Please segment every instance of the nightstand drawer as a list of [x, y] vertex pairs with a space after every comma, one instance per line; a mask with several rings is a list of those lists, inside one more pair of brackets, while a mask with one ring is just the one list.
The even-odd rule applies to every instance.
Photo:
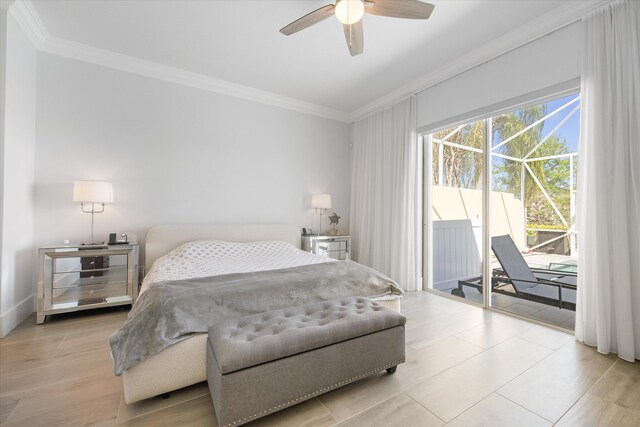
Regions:
[[105, 301], [109, 298], [127, 295], [127, 274], [126, 257], [125, 259], [125, 265], [120, 267], [102, 269], [98, 271], [90, 270], [68, 271], [57, 273], [53, 273], [51, 295], [45, 294], [45, 301], [50, 301], [50, 306], [55, 306], [59, 304], [64, 304], [76, 301], [81, 305], [85, 304], [86, 300], [94, 301], [99, 298]]
[[333, 242], [329, 242], [319, 241], [315, 243], [316, 247], [313, 252], [320, 255], [326, 255], [332, 258], [341, 259], [346, 259], [347, 244], [345, 241]]
[[302, 249], [316, 254], [340, 260], [348, 260], [350, 257], [350, 240], [349, 236], [302, 236]]

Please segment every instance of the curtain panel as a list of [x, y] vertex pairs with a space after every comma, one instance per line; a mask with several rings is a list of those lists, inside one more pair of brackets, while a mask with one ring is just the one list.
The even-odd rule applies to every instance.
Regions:
[[578, 238], [578, 295], [575, 333], [578, 340], [595, 347], [602, 353], [614, 352], [627, 362], [640, 358], [640, 58], [640, 3], [633, 1], [617, 1], [588, 16], [583, 20], [585, 41], [583, 48], [581, 134], [579, 153], [577, 210]]
[[352, 240], [352, 253], [355, 260], [380, 271], [392, 278], [404, 289], [410, 291], [422, 289], [422, 220], [421, 147], [418, 143], [416, 131], [416, 103], [414, 95], [355, 122], [353, 129], [352, 184], [350, 223], [350, 233]]

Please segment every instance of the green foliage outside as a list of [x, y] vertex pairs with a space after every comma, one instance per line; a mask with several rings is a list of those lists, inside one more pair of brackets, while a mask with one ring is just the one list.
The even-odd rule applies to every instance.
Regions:
[[[529, 223], [527, 226], [528, 228], [542, 230], [550, 230], [567, 231], [567, 227], [563, 225], [557, 225], [541, 224]], [[537, 231], [535, 230], [528, 230], [527, 233], [528, 236], [537, 236]]]
[[[445, 146], [443, 149], [443, 170], [444, 186], [474, 189], [481, 189], [482, 183], [480, 179], [483, 166], [483, 154], [458, 148]], [[482, 149], [484, 141], [484, 123], [481, 121], [466, 126], [449, 137], [447, 141], [458, 144], [479, 149]], [[434, 152], [433, 159], [434, 183], [438, 183], [438, 156], [436, 144], [434, 144]], [[433, 137], [439, 139], [443, 138], [454, 130], [450, 129], [436, 133]]]
[[[483, 154], [455, 147], [443, 146], [443, 185], [460, 188], [481, 189], [482, 181]], [[570, 222], [570, 195], [569, 188], [570, 160], [566, 158], [529, 162], [529, 166], [567, 221]], [[498, 153], [521, 159], [536, 148], [529, 158], [543, 157], [569, 153], [567, 141], [555, 135], [548, 138], [540, 147], [536, 147], [545, 136], [543, 133], [544, 125], [543, 121], [497, 149]], [[549, 226], [564, 226], [529, 173], [525, 170], [525, 206], [527, 210], [527, 228], [545, 228]], [[494, 145], [526, 128], [547, 114], [547, 106], [543, 104], [530, 107], [494, 118], [492, 122]], [[521, 191], [521, 163], [493, 156], [493, 190], [511, 193], [520, 199]], [[448, 137], [447, 141], [473, 148], [482, 149], [484, 121], [479, 121], [465, 126], [459, 131]], [[438, 185], [438, 144], [433, 144], [433, 184]], [[455, 129], [449, 129], [434, 134], [433, 139], [443, 139]]]
[[535, 224], [529, 223], [528, 226], [530, 228], [544, 230], [555, 230], [566, 231], [567, 227], [563, 225], [559, 225], [539, 224]]

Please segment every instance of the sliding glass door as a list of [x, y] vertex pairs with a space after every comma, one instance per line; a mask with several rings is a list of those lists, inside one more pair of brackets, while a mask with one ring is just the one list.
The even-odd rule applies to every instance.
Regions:
[[506, 112], [492, 117], [435, 132], [425, 137], [425, 202], [426, 232], [425, 263], [429, 286], [435, 291], [569, 329], [574, 327], [578, 239], [575, 234], [575, 179], [577, 172], [580, 98], [578, 93]]
[[476, 291], [463, 295], [459, 283], [462, 279], [479, 283], [482, 275], [483, 229], [483, 206], [482, 197], [485, 133], [485, 121], [479, 121], [439, 131], [430, 136], [430, 168], [429, 182], [424, 184], [430, 188], [432, 249], [430, 263], [432, 267], [432, 286], [434, 290], [459, 297], [466, 296], [469, 300], [482, 303], [482, 294]]

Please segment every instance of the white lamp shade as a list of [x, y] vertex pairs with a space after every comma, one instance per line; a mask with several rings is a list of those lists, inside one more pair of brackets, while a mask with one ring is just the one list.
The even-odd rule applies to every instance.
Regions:
[[88, 181], [74, 181], [73, 201], [78, 202], [101, 203], [109, 203], [113, 202], [113, 188], [112, 183], [108, 182]]
[[318, 195], [313, 195], [312, 198], [311, 204], [313, 208], [328, 209], [332, 208], [331, 207], [331, 195], [329, 194], [316, 194]]

